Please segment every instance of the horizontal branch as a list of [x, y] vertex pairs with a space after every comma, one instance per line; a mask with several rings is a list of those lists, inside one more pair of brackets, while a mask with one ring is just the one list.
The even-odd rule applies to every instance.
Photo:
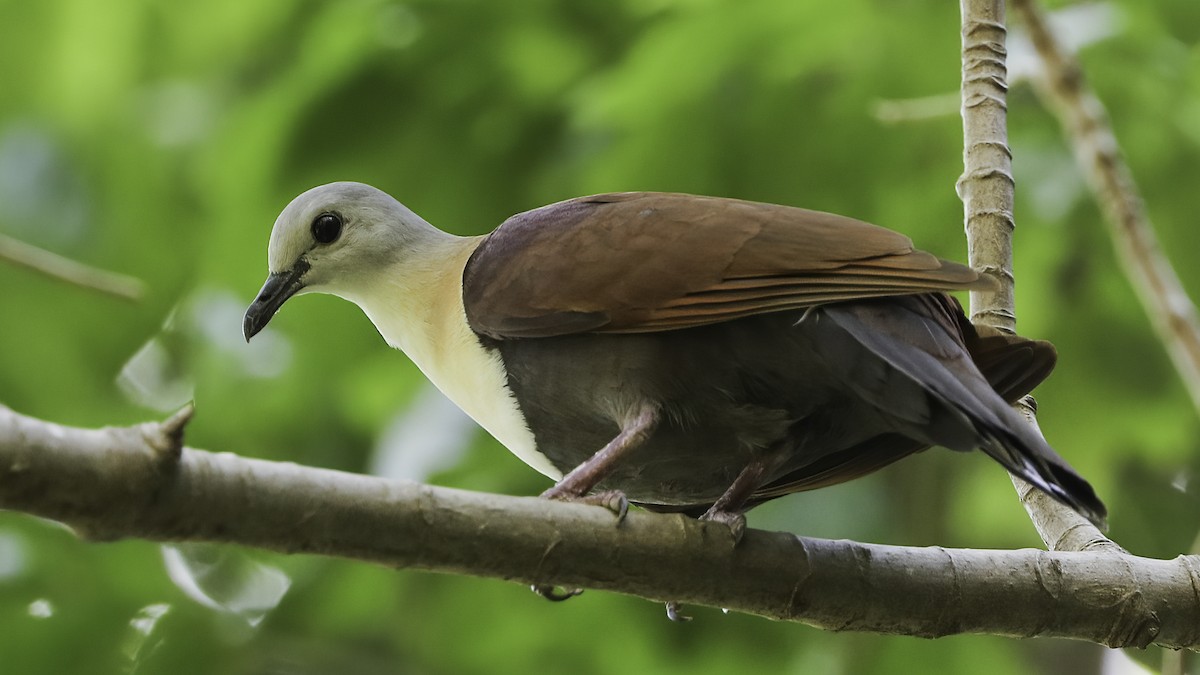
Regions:
[[1113, 646], [1195, 647], [1200, 641], [1200, 557], [1162, 561], [1109, 552], [1058, 553], [1033, 550], [1004, 551], [884, 546], [750, 530], [735, 548], [724, 525], [635, 511], [618, 527], [611, 513], [599, 507], [462, 491], [183, 448], [182, 433], [190, 408], [165, 422], [96, 430], [66, 427], [23, 416], [0, 405], [0, 506], [64, 522], [89, 539], [102, 540], [135, 537], [152, 540], [226, 542], [283, 552], [329, 555], [392, 566], [492, 577], [514, 581], [609, 590], [654, 599], [718, 607], [835, 630], [854, 630], [933, 637], [961, 633], [1079, 638]]

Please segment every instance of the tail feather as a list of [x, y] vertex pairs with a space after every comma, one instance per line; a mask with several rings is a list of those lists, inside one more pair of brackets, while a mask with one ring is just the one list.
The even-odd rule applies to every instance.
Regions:
[[[1053, 366], [1054, 352], [1048, 344], [1000, 334], [980, 334], [961, 325], [967, 320], [947, 296], [931, 294], [824, 306], [821, 310], [860, 344], [887, 363], [896, 372], [884, 378], [849, 383], [856, 391], [886, 414], [892, 415], [905, 434], [929, 443], [963, 451], [979, 448], [1012, 472], [1103, 528], [1107, 511], [1091, 487], [1009, 404], [1042, 380]], [[975, 346], [990, 377], [984, 376], [967, 349]], [[922, 401], [914, 402], [909, 393], [925, 394]], [[1014, 361], [1008, 368], [999, 366], [1006, 356]]]
[[1051, 373], [1057, 361], [1057, 352], [1051, 343], [1041, 340], [1034, 340], [1003, 332], [990, 327], [972, 325], [963, 313], [957, 302], [947, 296], [946, 310], [951, 312], [956, 320], [966, 348], [975, 364], [991, 386], [1005, 401], [1012, 403], [1031, 391]]
[[[1107, 530], [1107, 511], [1089, 483], [1084, 479], [1036, 434], [1031, 434], [1034, 438], [1025, 440], [992, 438], [980, 446], [983, 451], [1002, 465], [1009, 471], [1082, 515], [1102, 530]], [[1019, 420], [1020, 425], [1029, 426], [1024, 420]]]

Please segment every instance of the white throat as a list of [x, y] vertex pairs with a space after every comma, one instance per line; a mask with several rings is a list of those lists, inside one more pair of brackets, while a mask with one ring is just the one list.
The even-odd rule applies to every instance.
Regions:
[[526, 464], [556, 480], [562, 476], [545, 455], [537, 451], [535, 439], [508, 386], [506, 373], [498, 353], [486, 350], [468, 325], [462, 299], [462, 271], [478, 239], [454, 239], [441, 240], [430, 250], [394, 265], [382, 273], [369, 288], [342, 296], [360, 306], [389, 345], [403, 351], [442, 392]]

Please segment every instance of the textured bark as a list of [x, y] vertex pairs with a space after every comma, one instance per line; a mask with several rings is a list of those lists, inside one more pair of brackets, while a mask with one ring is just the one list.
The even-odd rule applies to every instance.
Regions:
[[974, 268], [996, 278], [1000, 282], [997, 292], [975, 291], [970, 294], [970, 314], [973, 322], [994, 326], [1009, 333], [1015, 331], [1011, 236], [1014, 228], [1012, 158], [1007, 141], [1006, 114], [1007, 85], [1004, 0], [962, 0], [962, 112], [964, 132], [964, 172], [956, 185], [964, 206], [969, 263]]
[[159, 541], [227, 542], [288, 553], [315, 553], [402, 567], [614, 591], [658, 600], [673, 599], [826, 628], [934, 637], [962, 633], [1080, 638], [1112, 646], [1196, 647], [1200, 642], [1200, 557], [1162, 561], [1114, 553], [970, 550], [886, 546], [816, 539], [752, 530], [735, 548], [725, 525], [700, 522], [680, 516], [632, 512], [620, 526], [604, 508], [536, 499], [480, 494], [183, 448], [182, 431], [190, 409], [161, 424], [89, 430], [60, 426], [21, 415], [0, 406], [0, 506], [64, 522], [89, 539], [104, 540], [135, 537]]
[[[970, 296], [970, 315], [973, 322], [989, 325], [1008, 332], [1015, 332], [1014, 280], [1012, 258], [1014, 180], [1011, 165], [1012, 154], [1007, 142], [1007, 56], [1004, 0], [961, 0], [962, 30], [962, 112], [964, 135], [964, 172], [957, 185], [964, 207], [969, 260], [972, 267], [996, 278], [1000, 285], [996, 292], [973, 291]], [[1044, 496], [1014, 476], [1013, 482], [1043, 541], [1055, 550], [1077, 550], [1058, 546], [1095, 545], [1099, 541], [1108, 541], [1097, 529], [1068, 507]], [[1033, 400], [1027, 397], [1017, 406], [1035, 427]]]

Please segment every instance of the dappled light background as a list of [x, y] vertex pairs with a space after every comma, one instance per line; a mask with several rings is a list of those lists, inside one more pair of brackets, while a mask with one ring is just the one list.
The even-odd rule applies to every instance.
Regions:
[[[387, 190], [433, 223], [460, 234], [484, 233], [513, 213], [577, 195], [612, 190], [668, 190], [736, 197], [838, 212], [903, 231], [928, 251], [963, 261], [962, 208], [953, 188], [961, 169], [958, 3], [883, 0], [824, 3], [755, 0], [301, 1], [0, 1], [0, 233], [145, 282], [147, 295], [137, 304], [67, 285], [0, 260], [0, 402], [27, 414], [75, 425], [125, 424], [164, 416], [192, 399], [198, 410], [187, 437], [193, 447], [508, 494], [535, 494], [549, 486], [441, 398], [404, 356], [387, 348], [357, 307], [326, 295], [295, 299], [252, 345], [241, 339], [240, 316], [266, 276], [266, 243], [272, 220], [293, 195], [322, 182], [357, 179]], [[598, 592], [552, 605], [514, 584], [213, 546], [164, 546], [138, 541], [85, 545], [59, 525], [0, 512], [0, 670], [7, 673], [395, 673], [840, 672], [1124, 672], [1133, 665], [1090, 644], [977, 637], [938, 640], [833, 633], [697, 608], [689, 624], [669, 624], [659, 604]], [[1198, 419], [1120, 270], [1096, 208], [1052, 118], [1041, 106], [1030, 83], [1037, 62], [1018, 34], [1011, 43], [1014, 72], [1009, 109], [1017, 188], [1016, 274], [1019, 330], [1059, 346], [1059, 370], [1038, 392], [1043, 430], [1109, 503], [1113, 538], [1136, 554], [1167, 557], [1191, 550], [1200, 528]], [[1161, 237], [1187, 288], [1200, 295], [1196, 217], [1200, 201], [1200, 7], [1194, 0], [1115, 1], [1055, 7], [1109, 111]], [[777, 501], [751, 514], [750, 526], [884, 543], [1005, 548], [1041, 545], [1000, 467], [983, 457], [934, 450], [854, 483]], [[1132, 656], [1152, 665], [1161, 657], [1152, 650]]]

